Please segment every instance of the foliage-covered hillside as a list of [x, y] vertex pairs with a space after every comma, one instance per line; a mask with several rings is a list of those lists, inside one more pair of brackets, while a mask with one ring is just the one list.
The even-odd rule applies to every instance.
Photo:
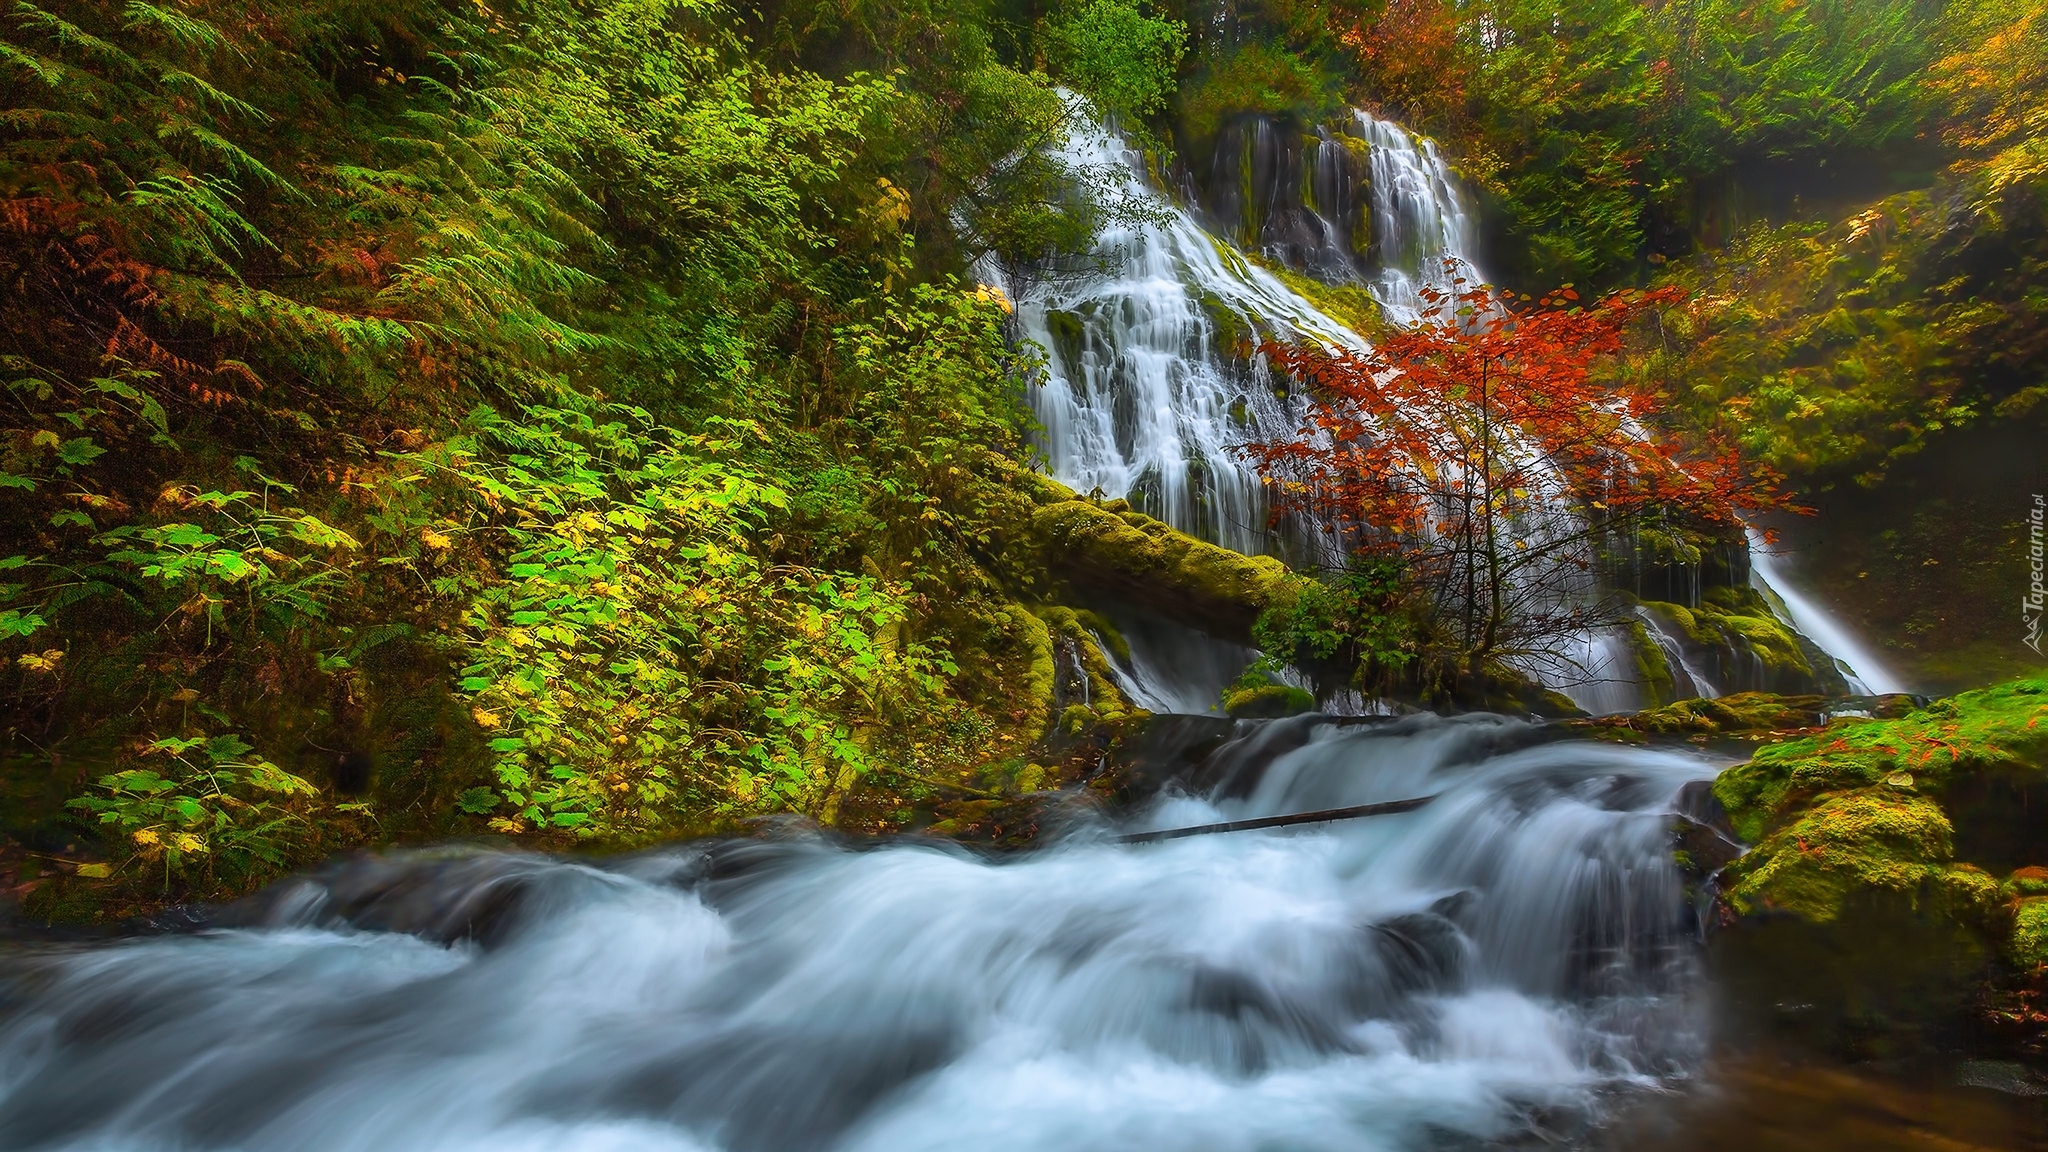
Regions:
[[[748, 42], [733, 12], [692, 4], [184, 6], [110, 3], [15, 8], [6, 19], [5, 244], [8, 413], [4, 456], [10, 782], [17, 818], [52, 824], [63, 808], [151, 867], [235, 887], [262, 870], [353, 839], [450, 828], [554, 829], [630, 838], [785, 807], [821, 814], [878, 762], [904, 774], [981, 759], [1036, 729], [1010, 698], [1029, 658], [999, 588], [1029, 583], [1004, 531], [1019, 520], [1018, 359], [1002, 336], [1003, 302], [953, 279], [964, 249], [1009, 244], [1032, 229], [1029, 164], [1005, 163], [1018, 141], [1044, 137], [1065, 113], [1047, 86], [996, 61], [987, 30], [943, 16], [860, 30], [812, 29], [777, 53]], [[813, 43], [866, 46], [873, 69], [826, 78], [779, 59]], [[892, 68], [912, 42], [938, 67]]]

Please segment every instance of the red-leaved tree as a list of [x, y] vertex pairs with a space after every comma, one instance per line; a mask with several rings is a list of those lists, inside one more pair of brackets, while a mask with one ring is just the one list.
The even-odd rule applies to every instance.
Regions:
[[1304, 384], [1309, 403], [1298, 437], [1249, 445], [1247, 450], [1269, 485], [1276, 517], [1301, 516], [1338, 539], [1345, 554], [1398, 558], [1439, 636], [1455, 648], [1472, 674], [1504, 661], [1525, 667], [1574, 662], [1571, 641], [1619, 619], [1622, 607], [1600, 592], [1599, 565], [1651, 523], [1734, 533], [1742, 513], [1788, 506], [1777, 475], [1719, 444], [1679, 443], [1659, 429], [1660, 397], [1654, 388], [1596, 372], [1601, 360], [1620, 350], [1632, 319], [1676, 300], [1673, 290], [1617, 293], [1588, 305], [1569, 287], [1537, 300], [1459, 282], [1454, 292], [1426, 291], [1432, 314], [1361, 355], [1279, 343], [1263, 347], [1269, 360]]

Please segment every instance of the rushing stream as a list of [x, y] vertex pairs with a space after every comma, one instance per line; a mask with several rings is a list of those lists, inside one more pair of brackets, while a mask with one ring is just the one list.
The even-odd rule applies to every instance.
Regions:
[[1714, 766], [1690, 755], [1551, 741], [1534, 725], [1484, 716], [1336, 725], [1303, 719], [1267, 725], [1210, 759], [1208, 795], [1166, 797], [1140, 813], [1154, 827], [1439, 793], [1419, 812], [1340, 824], [1119, 846], [1089, 817], [1048, 847], [1000, 860], [920, 841], [856, 849], [810, 838], [684, 846], [604, 863], [473, 851], [344, 863], [274, 890], [234, 928], [14, 954], [6, 962], [0, 1042], [0, 1132], [12, 1150], [726, 1149], [735, 1152], [828, 1149], [1362, 1149], [1432, 1147], [1586, 1129], [1616, 1092], [1684, 1076], [1700, 1058], [1692, 919], [1670, 858], [1666, 811]]

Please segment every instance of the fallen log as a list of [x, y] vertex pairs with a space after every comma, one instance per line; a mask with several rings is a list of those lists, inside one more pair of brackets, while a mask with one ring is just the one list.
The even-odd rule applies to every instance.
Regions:
[[1119, 843], [1149, 843], [1200, 835], [1316, 823], [1411, 811], [1419, 808], [1437, 798], [1433, 795], [1423, 797], [1329, 809], [1310, 812], [1256, 818], [1165, 830], [1125, 834], [1114, 838]]

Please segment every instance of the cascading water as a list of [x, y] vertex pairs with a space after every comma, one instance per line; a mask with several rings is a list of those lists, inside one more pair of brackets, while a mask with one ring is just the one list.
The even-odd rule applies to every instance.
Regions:
[[1416, 323], [1428, 308], [1420, 293], [1424, 287], [1444, 288], [1460, 276], [1476, 287], [1483, 279], [1473, 263], [1475, 227], [1449, 169], [1430, 140], [1417, 141], [1398, 125], [1354, 110], [1354, 132], [1367, 143], [1375, 265], [1367, 282], [1390, 320], [1398, 324]]
[[[1268, 337], [1315, 340], [1332, 347], [1361, 347], [1357, 336], [1201, 229], [1186, 212], [1140, 182], [1128, 193], [1141, 203], [1133, 222], [1111, 222], [1097, 238], [1093, 255], [1101, 271], [1008, 285], [998, 269], [983, 267], [982, 276], [1010, 291], [1021, 335], [1046, 349], [1047, 368], [1030, 393], [1051, 475], [1080, 492], [1125, 499], [1175, 527], [1243, 552], [1271, 551], [1261, 484], [1236, 449], [1247, 440], [1292, 435], [1296, 424], [1261, 358], [1238, 345]], [[1118, 138], [1078, 114], [1060, 158], [1080, 171], [1132, 168], [1138, 160]]]
[[1437, 794], [1421, 811], [1355, 822], [1117, 846], [1093, 823], [1049, 847], [999, 861], [935, 842], [848, 849], [815, 839], [682, 846], [606, 863], [476, 851], [358, 860], [274, 889], [236, 928], [83, 947], [16, 948], [0, 962], [0, 1130], [9, 1149], [349, 1152], [469, 1149], [787, 1151], [949, 1149], [1400, 1149], [1543, 1138], [1595, 1121], [1616, 1089], [1683, 1078], [1700, 1057], [1691, 924], [1664, 814], [1714, 766], [1686, 754], [1543, 740], [1539, 727], [1481, 716], [1340, 727], [1276, 721], [1220, 755], [1224, 779], [1207, 797], [1162, 799], [1144, 815], [1155, 826]]
[[1771, 545], [1753, 528], [1748, 534], [1752, 584], [1764, 595], [1778, 614], [1835, 660], [1852, 692], [1863, 694], [1901, 693], [1911, 691], [1890, 672], [1822, 605], [1802, 593], [1780, 569]]
[[1134, 704], [1153, 712], [1181, 714], [1220, 713], [1223, 690], [1257, 657], [1254, 650], [1214, 638], [1156, 617], [1120, 612], [1115, 621], [1124, 650], [1121, 654], [1101, 636], [1093, 638], [1104, 653], [1117, 688]]
[[[1360, 350], [1364, 340], [1203, 228], [1195, 216], [1146, 185], [1138, 157], [1078, 106], [1061, 158], [1079, 171], [1127, 171], [1140, 209], [1105, 227], [1093, 248], [1095, 271], [1008, 284], [992, 265], [980, 273], [1011, 291], [1021, 336], [1046, 349], [1046, 370], [1030, 391], [1051, 473], [1078, 491], [1123, 499], [1185, 531], [1247, 553], [1283, 550], [1265, 526], [1267, 507], [1259, 478], [1238, 451], [1246, 441], [1290, 437], [1298, 427], [1284, 388], [1250, 346], [1261, 338], [1308, 339], [1333, 348]], [[1325, 281], [1364, 284], [1392, 323], [1413, 323], [1429, 311], [1423, 289], [1484, 280], [1473, 259], [1477, 228], [1436, 145], [1362, 111], [1305, 137], [1264, 118], [1241, 122], [1221, 134], [1216, 165], [1243, 178], [1215, 180], [1199, 211], [1245, 246]], [[1523, 670], [1598, 715], [1632, 710], [1645, 704], [1631, 633], [1620, 627], [1576, 629], [1544, 655], [1519, 662]], [[1217, 676], [1205, 648], [1202, 661], [1121, 667], [1127, 693], [1146, 707], [1213, 712]], [[1678, 681], [1714, 695], [1718, 682], [1669, 653], [1673, 638], [1653, 624], [1649, 632]], [[1821, 614], [1794, 594], [1785, 600], [1792, 623], [1831, 651], [1847, 634], [1813, 635]], [[1598, 588], [1557, 589], [1559, 612], [1599, 598]], [[1544, 514], [1571, 518], [1569, 493], [1557, 493]], [[1169, 648], [1199, 647], [1191, 633], [1168, 642]], [[1339, 558], [1320, 553], [1295, 559], [1331, 564]]]

